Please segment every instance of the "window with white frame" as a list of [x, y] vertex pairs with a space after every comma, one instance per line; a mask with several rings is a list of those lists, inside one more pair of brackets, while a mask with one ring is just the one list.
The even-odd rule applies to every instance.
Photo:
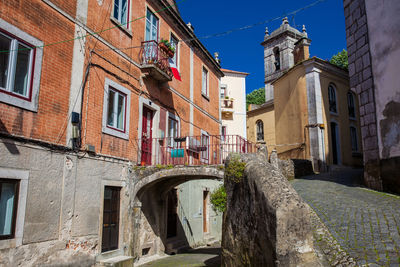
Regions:
[[17, 208], [18, 200], [18, 196], [19, 180], [9, 179], [0, 179], [0, 239], [10, 239], [14, 238], [15, 231], [16, 217]]
[[32, 73], [34, 62], [35, 48], [31, 45], [19, 39], [0, 31], [0, 52], [0, 89], [4, 92], [24, 99], [29, 100], [31, 91]]
[[349, 117], [351, 118], [355, 118], [355, 103], [354, 96], [352, 92], [348, 92], [347, 96], [348, 100], [348, 107]]
[[336, 90], [335, 88], [331, 83], [328, 87], [328, 93], [329, 107], [329, 111], [333, 113], [337, 113], [337, 107], [336, 94]]
[[114, 0], [113, 17], [121, 23], [124, 27], [128, 28], [129, 16], [129, 5], [130, 0]]
[[43, 55], [43, 42], [26, 33], [13, 25], [5, 21], [0, 18], [0, 101], [12, 105], [32, 111], [37, 111], [39, 98], [38, 96], [39, 92], [42, 59]]
[[208, 71], [207, 69], [203, 67], [202, 70], [202, 95], [206, 96], [207, 98], [208, 96]]
[[104, 102], [103, 111], [103, 132], [123, 138], [128, 140], [129, 134], [129, 118], [130, 96], [130, 91], [124, 87], [113, 81], [109, 79], [106, 79], [105, 86]]
[[152, 12], [148, 9], [147, 8], [146, 19], [145, 37], [145, 41], [149, 41], [153, 40], [158, 41], [158, 28], [159, 26], [158, 19], [153, 12]]
[[227, 96], [227, 85], [223, 85], [225, 84], [221, 85], [220, 94], [221, 99], [225, 99], [225, 96]]
[[169, 116], [168, 119], [168, 146], [173, 147], [175, 147], [176, 143], [175, 145], [174, 138], [179, 136], [179, 123], [177, 119], [175, 117]]
[[174, 56], [171, 58], [169, 58], [169, 63], [171, 67], [178, 68], [178, 62], [177, 64], [178, 56], [178, 39], [172, 34], [171, 33], [170, 40], [170, 45], [175, 51]]
[[202, 131], [201, 136], [201, 158], [203, 162], [208, 162], [209, 156], [209, 135], [205, 132]]
[[355, 127], [354, 126], [350, 126], [350, 134], [351, 144], [352, 152], [357, 152], [358, 150], [358, 144], [357, 131]]

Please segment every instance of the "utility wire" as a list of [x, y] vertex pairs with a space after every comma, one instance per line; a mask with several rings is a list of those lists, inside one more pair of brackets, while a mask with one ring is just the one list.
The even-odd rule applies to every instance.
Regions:
[[[59, 44], [85, 38], [89, 36], [92, 36], [99, 35], [104, 32], [108, 31], [115, 28], [121, 28], [121, 27], [129, 24], [147, 17], [146, 16], [145, 14], [144, 16], [134, 19], [125, 23], [122, 23], [117, 25], [97, 32], [89, 33], [83, 36], [79, 36], [74, 38], [56, 42], [39, 46], [33, 46], [29, 48], [25, 48], [8, 50], [0, 50], [0, 53], [6, 53], [10, 52], [15, 51], [29, 50], [33, 48], [42, 48]], [[187, 0], [181, 0], [171, 5], [163, 8], [154, 12], [155, 13], [160, 13], [173, 7]]]

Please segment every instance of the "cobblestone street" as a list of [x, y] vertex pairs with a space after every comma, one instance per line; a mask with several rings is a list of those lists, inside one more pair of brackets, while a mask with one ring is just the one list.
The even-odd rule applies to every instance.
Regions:
[[302, 197], [314, 210], [343, 248], [356, 260], [358, 265], [373, 266], [400, 266], [400, 197], [392, 195], [369, 190], [360, 186], [362, 174], [362, 170], [349, 169], [319, 175], [307, 176], [293, 181], [292, 184], [296, 190]]

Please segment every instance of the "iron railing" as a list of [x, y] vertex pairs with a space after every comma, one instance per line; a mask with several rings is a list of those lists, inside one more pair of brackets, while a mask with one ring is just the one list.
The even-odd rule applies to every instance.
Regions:
[[233, 109], [233, 105], [234, 101], [233, 99], [222, 99], [221, 102], [221, 108], [226, 109]]
[[154, 40], [150, 40], [152, 41], [143, 41], [141, 47], [139, 54], [140, 56], [140, 64], [143, 65], [153, 65], [160, 69], [161, 71], [165, 72], [168, 76], [172, 77], [172, 72], [168, 61], [169, 57], [167, 53], [167, 52], [160, 48], [158, 42]]
[[256, 145], [250, 142], [238, 135], [228, 135], [224, 136], [218, 135], [204, 135], [200, 136], [195, 136], [156, 138], [147, 138], [137, 139], [137, 164], [143, 166], [166, 165], [213, 165], [224, 164], [225, 160], [229, 153], [233, 152], [240, 153], [251, 153], [256, 152]]

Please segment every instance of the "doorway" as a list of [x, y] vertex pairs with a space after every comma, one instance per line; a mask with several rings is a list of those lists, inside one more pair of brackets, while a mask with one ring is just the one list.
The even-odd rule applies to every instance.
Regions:
[[177, 236], [177, 224], [178, 216], [177, 212], [178, 204], [178, 196], [177, 189], [173, 189], [168, 192], [167, 207], [167, 238], [171, 238]]
[[103, 215], [103, 220], [102, 243], [102, 252], [118, 249], [119, 229], [120, 192], [120, 187], [114, 187], [106, 186], [104, 192]]
[[208, 233], [209, 231], [209, 227], [208, 222], [209, 220], [208, 207], [209, 191], [205, 190], [207, 191], [203, 191], [203, 233]]
[[153, 111], [147, 107], [143, 106], [142, 121], [142, 133], [141, 140], [142, 138], [141, 147], [141, 165], [151, 165], [152, 149], [152, 137]]
[[340, 145], [339, 136], [338, 127], [337, 123], [333, 122], [330, 123], [331, 133], [332, 152], [333, 165], [334, 164], [340, 164]]

